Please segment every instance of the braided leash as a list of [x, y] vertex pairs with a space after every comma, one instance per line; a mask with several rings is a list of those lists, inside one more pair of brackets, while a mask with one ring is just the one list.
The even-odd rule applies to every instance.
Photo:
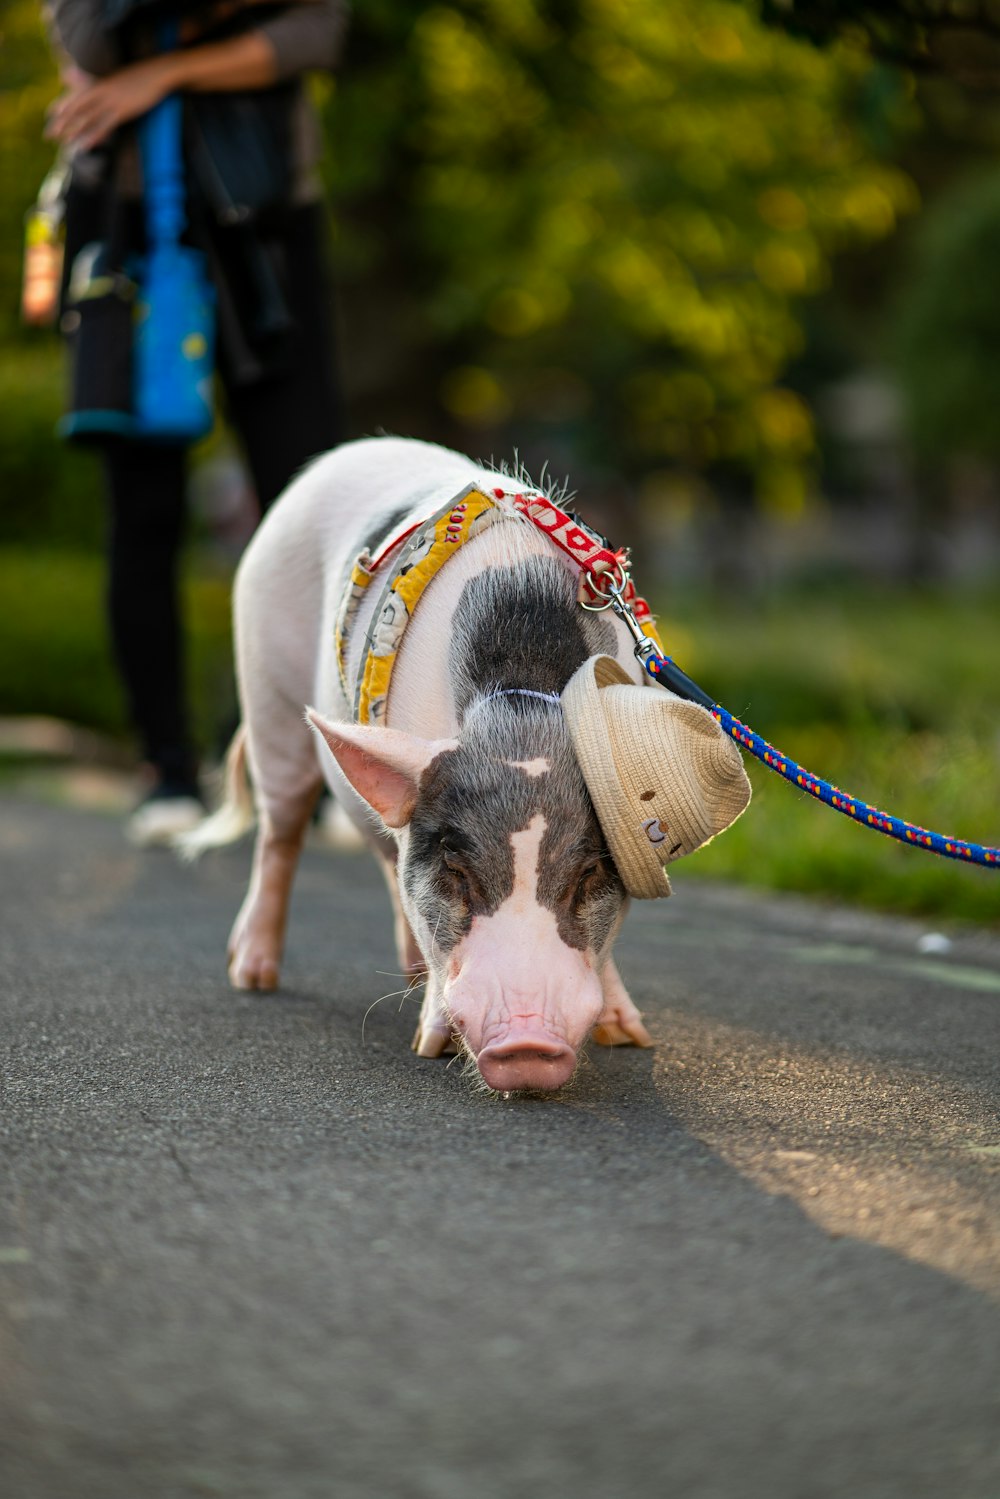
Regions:
[[821, 802], [853, 820], [899, 841], [956, 860], [992, 867], [1000, 867], [1000, 849], [939, 834], [882, 811], [814, 774], [780, 751], [717, 703], [684, 673], [644, 632], [624, 599], [621, 584], [611, 577], [604, 580], [608, 605], [628, 627], [635, 641], [635, 654], [651, 678], [678, 695], [705, 707], [734, 741], [773, 771]]
[[638, 597], [630, 579], [626, 552], [615, 550], [574, 515], [564, 511], [542, 495], [515, 495], [515, 507], [547, 533], [552, 541], [580, 565], [587, 592], [580, 597], [582, 607], [599, 612], [609, 608], [625, 623], [635, 642], [634, 653], [650, 677], [679, 696], [706, 708], [735, 742], [778, 775], [844, 816], [901, 842], [955, 860], [995, 868], [1000, 867], [1000, 849], [936, 833], [882, 811], [817, 776], [780, 751], [720, 705], [686, 675], [647, 632], [652, 622], [647, 603]]
[[936, 833], [882, 811], [814, 774], [777, 749], [721, 706], [715, 703], [679, 669], [670, 657], [663, 656], [655, 647], [642, 664], [651, 677], [681, 696], [697, 702], [708, 709], [732, 739], [777, 774], [843, 815], [897, 840], [949, 858], [992, 867], [1000, 866], [1000, 848], [985, 846]]

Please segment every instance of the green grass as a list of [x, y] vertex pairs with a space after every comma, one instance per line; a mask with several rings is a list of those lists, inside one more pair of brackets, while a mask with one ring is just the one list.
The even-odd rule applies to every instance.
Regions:
[[[765, 603], [689, 600], [665, 609], [662, 621], [665, 646], [685, 670], [720, 702], [808, 769], [889, 812], [936, 830], [988, 844], [1000, 844], [1000, 592], [898, 594], [854, 587], [833, 593], [791, 595]], [[1000, 872], [961, 865], [902, 845], [859, 826], [801, 793], [746, 756], [755, 797], [746, 815], [711, 846], [677, 867], [675, 879], [721, 877], [764, 888], [798, 891], [920, 916], [1000, 924]]]
[[[786, 595], [765, 602], [718, 598], [672, 599], [661, 616], [665, 645], [686, 670], [730, 710], [810, 769], [884, 809], [942, 832], [993, 844], [1000, 843], [1000, 591], [901, 593], [854, 588]], [[755, 797], [746, 815], [707, 849], [675, 867], [674, 882], [714, 876], [758, 887], [789, 890], [941, 920], [973, 920], [1000, 927], [1000, 872], [965, 867], [896, 843], [852, 823], [789, 786], [747, 757]], [[125, 712], [107, 648], [102, 603], [104, 572], [100, 558], [69, 552], [0, 547], [0, 581], [4, 626], [0, 644], [0, 714], [50, 714], [127, 739]], [[229, 579], [191, 558], [186, 591], [195, 718], [202, 744], [213, 751], [233, 709], [229, 627]]]
[[[51, 716], [100, 731], [116, 739], [128, 740], [127, 717], [119, 683], [111, 662], [104, 617], [105, 568], [101, 558], [92, 554], [0, 547], [0, 597], [4, 599], [3, 630], [0, 639], [0, 716], [29, 714]], [[205, 749], [213, 751], [234, 707], [230, 634], [230, 587], [228, 577], [203, 566], [188, 570], [184, 592], [193, 719], [197, 736]]]
[[54, 334], [36, 332], [0, 349], [0, 546], [14, 545], [35, 546], [41, 539], [55, 547], [97, 550], [105, 521], [97, 454], [56, 438], [56, 425], [64, 410], [66, 375], [65, 351]]

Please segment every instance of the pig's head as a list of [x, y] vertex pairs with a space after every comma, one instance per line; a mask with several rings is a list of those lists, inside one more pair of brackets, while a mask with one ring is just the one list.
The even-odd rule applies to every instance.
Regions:
[[429, 741], [388, 729], [336, 725], [310, 714], [350, 782], [392, 832], [398, 845], [398, 875], [402, 904], [428, 968], [428, 981], [454, 1031], [488, 1085], [499, 1090], [554, 1089], [566, 1082], [575, 1069], [578, 1050], [602, 1011], [601, 972], [624, 913], [626, 896], [602, 834], [574, 754], [559, 702], [514, 693], [481, 696], [467, 706], [458, 739]]

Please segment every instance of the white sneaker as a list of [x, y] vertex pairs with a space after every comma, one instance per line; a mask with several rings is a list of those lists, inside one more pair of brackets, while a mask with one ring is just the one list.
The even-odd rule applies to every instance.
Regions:
[[192, 795], [176, 795], [160, 791], [154, 793], [136, 809], [128, 821], [126, 835], [131, 843], [138, 847], [169, 846], [177, 835], [191, 831], [205, 818], [207, 812], [201, 801]]

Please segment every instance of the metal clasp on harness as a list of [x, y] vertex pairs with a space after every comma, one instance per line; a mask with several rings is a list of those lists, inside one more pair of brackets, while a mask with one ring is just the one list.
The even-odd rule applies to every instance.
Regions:
[[587, 572], [588, 581], [594, 592], [605, 601], [598, 603], [588, 603], [581, 600], [581, 607], [591, 612], [603, 612], [610, 608], [623, 621], [633, 638], [635, 655], [645, 669], [651, 657], [659, 654], [655, 642], [646, 634], [625, 598], [630, 579], [627, 567], [621, 561], [616, 561], [617, 581], [614, 574]]

